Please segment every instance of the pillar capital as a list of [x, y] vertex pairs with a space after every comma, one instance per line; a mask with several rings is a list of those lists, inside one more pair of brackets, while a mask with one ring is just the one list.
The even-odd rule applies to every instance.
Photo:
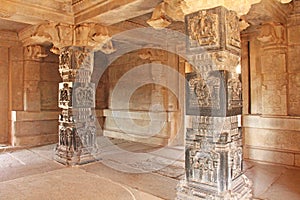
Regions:
[[54, 53], [59, 54], [61, 49], [68, 46], [83, 46], [90, 49], [94, 51], [98, 51], [99, 50], [107, 54], [109, 54], [115, 51], [112, 44], [112, 35], [109, 31], [107, 27], [94, 23], [88, 23], [76, 25], [61, 23], [56, 23], [50, 22], [34, 26], [32, 29], [21, 32], [21, 38], [25, 46], [32, 44], [48, 44], [52, 43], [54, 47], [50, 50]]

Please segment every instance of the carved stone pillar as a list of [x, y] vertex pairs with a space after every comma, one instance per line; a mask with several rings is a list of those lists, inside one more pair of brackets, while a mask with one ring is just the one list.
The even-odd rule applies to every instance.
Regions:
[[55, 160], [66, 165], [74, 165], [94, 161], [94, 156], [97, 151], [96, 138], [96, 117], [94, 113], [95, 103], [95, 84], [91, 82], [91, 78], [94, 66], [94, 51], [100, 50], [106, 53], [112, 53], [114, 50], [112, 45], [111, 36], [109, 36], [107, 28], [97, 24], [91, 23], [87, 24], [73, 25], [58, 23], [47, 23], [36, 26], [30, 37], [25, 39], [25, 43], [53, 43], [51, 51], [59, 55], [59, 70], [62, 81], [59, 85], [59, 96], [58, 103], [62, 111], [59, 117], [59, 139], [56, 151]]
[[241, 82], [240, 77], [236, 72], [236, 68], [239, 64], [240, 60], [240, 39], [239, 20], [235, 12], [226, 9], [222, 7], [199, 11], [186, 16], [186, 28], [188, 37], [187, 44], [187, 56], [193, 67], [193, 72], [186, 74], [187, 81], [186, 94], [186, 155], [185, 159], [186, 173], [186, 178], [178, 186], [178, 192], [177, 199], [184, 200], [207, 199], [251, 199], [251, 185], [249, 179], [242, 173], [242, 156], [243, 152], [242, 145], [242, 133], [238, 126], [238, 118], [242, 111]]
[[78, 164], [92, 161], [97, 150], [96, 143], [96, 117], [94, 113], [95, 103], [95, 84], [90, 82], [93, 69], [94, 54], [93, 51], [86, 47], [70, 46], [62, 48], [61, 47], [59, 59], [59, 71], [63, 81], [59, 85], [59, 107], [62, 108], [62, 112], [59, 118], [59, 141], [56, 150], [56, 155], [55, 159], [59, 162], [70, 165]]

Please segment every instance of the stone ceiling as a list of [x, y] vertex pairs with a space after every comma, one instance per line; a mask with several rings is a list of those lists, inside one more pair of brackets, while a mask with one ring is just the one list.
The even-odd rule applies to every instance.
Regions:
[[18, 32], [25, 28], [29, 26], [29, 24], [21, 23], [7, 20], [3, 19], [0, 18], [0, 30], [12, 31], [13, 32]]
[[[219, 6], [224, 6], [237, 12], [241, 16], [245, 15], [250, 10], [261, 2], [282, 3], [288, 3], [292, 0], [210, 0], [125, 0], [46, 0], [42, 1], [30, 0], [1, 0], [0, 17], [0, 30], [8, 30], [17, 32], [29, 25], [35, 25], [47, 22], [51, 22], [71, 24], [80, 24], [89, 22], [93, 22], [105, 25], [112, 25], [121, 24], [125, 27], [124, 22], [137, 26], [148, 26], [153, 22], [153, 27], [158, 27], [170, 25], [175, 29], [182, 30], [182, 23], [184, 20], [184, 15], [191, 13], [198, 10]], [[258, 17], [252, 16], [243, 18], [255, 24], [258, 18], [264, 18], [266, 14], [253, 11], [251, 12], [260, 16]], [[273, 9], [270, 7], [268, 12]], [[166, 24], [166, 19], [168, 19]]]

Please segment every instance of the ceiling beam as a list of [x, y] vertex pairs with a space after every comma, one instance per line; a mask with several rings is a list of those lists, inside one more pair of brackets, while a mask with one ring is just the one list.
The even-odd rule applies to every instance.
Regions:
[[33, 25], [45, 22], [45, 21], [54, 22], [59, 22], [57, 21], [68, 23], [73, 23], [73, 15], [71, 11], [69, 4], [55, 1], [52, 1], [52, 5], [47, 4], [42, 1], [38, 3], [33, 0], [28, 0], [24, 1], [20, 0], [1, 0], [0, 14], [0, 18], [3, 18], [7, 20], [28, 24], [32, 24]]
[[[123, 1], [117, 0], [108, 0], [104, 1], [102, 0], [97, 0], [97, 4], [91, 2], [89, 6], [80, 3], [73, 5], [75, 24], [78, 24], [88, 22], [92, 22], [99, 23], [105, 25], [110, 25], [114, 24], [142, 15], [152, 12], [157, 5], [163, 1], [161, 0], [121, 0]], [[80, 8], [81, 5], [81, 10]]]

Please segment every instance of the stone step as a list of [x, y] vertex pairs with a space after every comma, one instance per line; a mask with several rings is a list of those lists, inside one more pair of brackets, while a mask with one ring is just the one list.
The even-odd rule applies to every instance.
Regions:
[[121, 139], [147, 144], [158, 146], [164, 146], [168, 144], [168, 138], [153, 137], [144, 137], [139, 135], [127, 133], [115, 131], [113, 130], [104, 130], [103, 135], [109, 137]]

